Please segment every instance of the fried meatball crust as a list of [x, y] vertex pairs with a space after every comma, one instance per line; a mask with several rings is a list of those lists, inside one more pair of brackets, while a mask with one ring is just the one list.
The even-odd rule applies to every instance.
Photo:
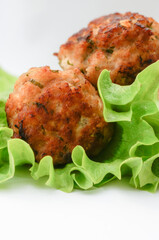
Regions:
[[35, 154], [36, 160], [39, 161], [43, 157], [50, 154], [53, 158], [54, 165], [67, 163], [71, 161], [71, 152], [76, 145], [80, 145], [83, 146], [89, 156], [93, 156], [99, 153], [106, 144], [111, 138], [113, 131], [113, 125], [105, 122], [103, 116], [103, 107], [102, 102], [95, 89], [78, 69], [63, 71], [55, 71], [46, 66], [47, 67], [32, 68], [26, 73], [22, 74], [16, 82], [13, 93], [11, 93], [6, 104], [6, 111], [8, 123], [14, 132], [14, 138], [20, 138], [28, 142], [31, 146]]
[[159, 59], [159, 24], [152, 18], [145, 17], [137, 13], [128, 12], [124, 14], [116, 13], [101, 17], [89, 23], [87, 28], [83, 29], [69, 38], [67, 42], [61, 46], [58, 55], [60, 65], [64, 69], [70, 69], [77, 67], [84, 73], [86, 78], [95, 86], [97, 86], [97, 82], [99, 75], [104, 68], [110, 71], [111, 78], [113, 82], [122, 85], [129, 85], [134, 81], [137, 74], [149, 65]]

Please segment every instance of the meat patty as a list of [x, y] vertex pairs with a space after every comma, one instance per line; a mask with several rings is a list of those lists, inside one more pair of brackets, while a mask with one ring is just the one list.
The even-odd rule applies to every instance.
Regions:
[[95, 89], [78, 69], [63, 71], [55, 71], [46, 66], [47, 67], [32, 68], [26, 73], [22, 74], [15, 84], [14, 91], [10, 95], [6, 105], [6, 110], [9, 127], [13, 128], [14, 134], [14, 138], [20, 138], [28, 142], [34, 151], [37, 162], [46, 155], [51, 155], [53, 158], [54, 165], [70, 162], [71, 158], [71, 152], [76, 145], [79, 145], [83, 146], [89, 156], [93, 156], [99, 153], [106, 144], [111, 138], [113, 131], [113, 125], [105, 122], [102, 114], [103, 110], [102, 102]]
[[84, 73], [86, 78], [95, 86], [97, 85], [97, 81], [100, 73], [103, 69], [108, 69], [110, 72], [112, 81], [121, 85], [127, 85], [132, 83], [139, 72], [152, 63], [159, 59], [159, 24], [154, 19], [145, 17], [137, 13], [128, 12], [124, 14], [116, 13], [101, 17], [89, 23], [87, 28], [83, 29], [69, 38], [67, 42], [61, 46], [58, 55], [61, 67], [65, 70], [77, 67]]

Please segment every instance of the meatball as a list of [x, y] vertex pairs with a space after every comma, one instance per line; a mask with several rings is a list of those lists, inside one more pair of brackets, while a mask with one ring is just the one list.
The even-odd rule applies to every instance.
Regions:
[[113, 131], [113, 125], [104, 121], [103, 114], [103, 107], [102, 102], [95, 89], [78, 69], [64, 71], [52, 70], [46, 66], [47, 67], [32, 68], [26, 73], [22, 74], [15, 84], [14, 91], [10, 95], [6, 105], [6, 110], [9, 127], [13, 128], [14, 134], [13, 138], [20, 138], [28, 142], [34, 151], [37, 162], [46, 155], [51, 155], [53, 158], [54, 165], [63, 164], [71, 161], [71, 152], [76, 145], [80, 145], [83, 146], [89, 156], [93, 156], [99, 153], [106, 144], [111, 138]]
[[95, 86], [97, 86], [97, 82], [99, 75], [104, 68], [110, 71], [111, 78], [113, 82], [122, 85], [130, 85], [135, 79], [136, 75], [146, 67], [159, 59], [159, 24], [154, 19], [145, 17], [137, 13], [128, 12], [124, 14], [116, 13], [101, 17], [89, 23], [87, 28], [83, 29], [69, 38], [65, 44], [61, 46], [59, 51], [58, 56], [61, 67], [65, 70], [77, 67], [84, 73], [86, 78]]

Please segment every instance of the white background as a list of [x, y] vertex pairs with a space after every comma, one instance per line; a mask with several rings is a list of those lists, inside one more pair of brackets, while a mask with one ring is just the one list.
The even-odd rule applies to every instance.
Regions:
[[[17, 171], [15, 179], [0, 186], [0, 239], [4, 240], [13, 239], [19, 240], [40, 239], [75, 239], [92, 240], [97, 239], [101, 240], [106, 239], [110, 240], [119, 239], [142, 239], [147, 240], [154, 239], [158, 239], [159, 193], [152, 194], [134, 189], [128, 185], [127, 181], [121, 182], [115, 181], [99, 189], [91, 191], [75, 191], [69, 194], [45, 187], [42, 183], [37, 183], [29, 177], [29, 173]], [[90, 20], [113, 12], [135, 11], [154, 18], [159, 21], [159, 0], [143, 1], [135, 0], [131, 1], [115, 0], [108, 1], [100, 0], [56, 0], [0, 0], [0, 65], [8, 71], [18, 76], [25, 71], [34, 66], [50, 65], [54, 69], [59, 68], [57, 59], [51, 54], [58, 51], [60, 45], [66, 41], [69, 36], [87, 25]]]

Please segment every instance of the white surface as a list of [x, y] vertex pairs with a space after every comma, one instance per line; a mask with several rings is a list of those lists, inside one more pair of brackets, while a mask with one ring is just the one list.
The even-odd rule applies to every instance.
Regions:
[[[11, 181], [0, 186], [0, 239], [14, 239], [18, 240], [33, 239], [91, 239], [107, 240], [122, 239], [142, 239], [147, 240], [154, 239], [158, 239], [159, 193], [153, 194], [133, 189], [126, 184], [119, 182], [111, 183], [99, 189], [91, 191], [78, 191], [68, 194], [42, 186], [32, 180], [27, 173], [23, 178], [19, 172], [16, 177]], [[135, 0], [131, 1], [113, 0], [109, 1], [99, 0], [95, 1], [91, 0], [70, 1], [36, 0], [0, 0], [0, 65], [8, 71], [18, 75], [27, 70], [33, 66], [50, 65], [54, 69], [59, 68], [57, 59], [51, 54], [58, 51], [60, 45], [65, 42], [68, 37], [86, 25], [91, 19], [113, 12], [136, 11], [152, 17], [159, 21], [159, 0], [143, 1]]]

